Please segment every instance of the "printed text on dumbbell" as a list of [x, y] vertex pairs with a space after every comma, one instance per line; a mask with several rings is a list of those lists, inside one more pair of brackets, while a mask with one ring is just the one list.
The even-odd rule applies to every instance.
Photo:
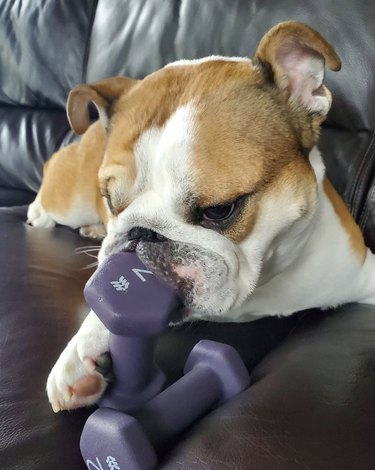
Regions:
[[[130, 283], [123, 275], [121, 276], [120, 276], [118, 280], [111, 281], [110, 283], [114, 288], [117, 291], [127, 291], [130, 285]], [[134, 268], [133, 267], [132, 271], [142, 282], [146, 282], [146, 279], [143, 274], [149, 274], [153, 275], [154, 274], [150, 271]]]
[[121, 469], [118, 463], [114, 457], [110, 456], [106, 457], [106, 462], [107, 466], [103, 467], [97, 456], [95, 459], [95, 463], [91, 460], [87, 459], [86, 464], [89, 470], [106, 470], [108, 467], [108, 470], [121, 470]]

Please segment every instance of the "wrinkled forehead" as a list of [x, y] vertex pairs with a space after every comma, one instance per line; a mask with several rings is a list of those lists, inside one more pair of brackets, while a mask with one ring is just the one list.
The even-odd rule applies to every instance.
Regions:
[[193, 102], [189, 102], [176, 110], [167, 120], [163, 126], [152, 126], [141, 133], [134, 146], [133, 156], [136, 168], [136, 175], [133, 186], [135, 194], [150, 189], [158, 192], [163, 199], [167, 199], [167, 195], [175, 195], [175, 198], [186, 198], [193, 193], [193, 180], [192, 159], [197, 133], [196, 107]]
[[115, 143], [122, 139], [127, 141], [127, 146], [130, 148], [144, 131], [151, 127], [163, 127], [166, 123], [178, 109], [194, 101], [195, 105], [203, 106], [214, 97], [220, 95], [228, 95], [231, 89], [238, 87], [242, 84], [253, 85], [261, 82], [261, 75], [257, 72], [250, 59], [244, 58], [227, 58], [219, 56], [212, 56], [207, 58], [189, 61], [185, 60], [174, 62], [148, 76], [142, 80], [127, 93], [121, 96], [114, 106], [114, 115], [111, 121], [111, 140]]
[[[259, 179], [267, 152], [274, 151], [275, 146], [283, 147], [282, 139], [291, 134], [288, 129], [283, 130], [282, 112], [275, 107], [268, 91], [262, 88], [262, 81], [249, 59], [215, 57], [191, 61], [181, 61], [174, 63], [147, 77], [127, 95], [120, 99], [112, 124], [101, 175], [108, 179], [112, 172], [126, 174], [126, 184], [136, 192], [156, 187], [166, 193], [176, 194], [182, 191], [186, 194], [190, 192], [201, 198], [201, 203], [217, 203], [214, 199], [220, 186], [221, 197], [229, 199], [240, 191], [248, 191], [252, 183]], [[232, 182], [236, 182], [238, 188], [233, 188]]]

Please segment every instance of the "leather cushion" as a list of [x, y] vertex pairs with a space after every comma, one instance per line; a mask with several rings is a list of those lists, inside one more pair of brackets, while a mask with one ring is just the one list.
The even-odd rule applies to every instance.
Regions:
[[[171, 380], [178, 378], [189, 350], [200, 338], [215, 339], [232, 344], [239, 350], [252, 374], [252, 385], [248, 390], [202, 419], [164, 450], [160, 467], [164, 469], [208, 469], [222, 470], [226, 468], [291, 470], [309, 467], [319, 469], [345, 469], [372, 468], [375, 464], [375, 451], [372, 438], [372, 431], [375, 414], [373, 391], [375, 387], [375, 363], [373, 357], [375, 326], [375, 306], [348, 305], [334, 312], [309, 311], [285, 318], [266, 318], [247, 324], [220, 324], [201, 322], [168, 331], [159, 341], [157, 350], [159, 361]], [[83, 286], [92, 271], [83, 269], [93, 259], [76, 253], [74, 249], [93, 243], [79, 237], [76, 232], [63, 227], [48, 230], [29, 227], [24, 222], [26, 208], [0, 209], [0, 257], [6, 269], [0, 270], [0, 352], [1, 370], [0, 393], [0, 421], [2, 425], [0, 448], [2, 468], [17, 470], [50, 468], [57, 469], [85, 469], [79, 450], [79, 437], [86, 418], [92, 410], [53, 414], [44, 390], [48, 373], [64, 346], [78, 328], [87, 309], [82, 293]]]
[[5, 0], [0, 3], [0, 62], [1, 66], [0, 83], [0, 103], [11, 105], [17, 104], [37, 108], [64, 108], [68, 92], [76, 84], [84, 81], [91, 23], [94, 17], [96, 8], [96, 1], [88, 0], [81, 0], [77, 2], [61, 2], [57, 0], [50, 0], [46, 2], [25, 2], [21, 0]]

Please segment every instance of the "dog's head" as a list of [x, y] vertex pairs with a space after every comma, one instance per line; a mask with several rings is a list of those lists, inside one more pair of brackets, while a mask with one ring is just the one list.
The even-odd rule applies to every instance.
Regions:
[[279, 272], [294, 259], [310, 225], [317, 201], [316, 178], [308, 157], [319, 136], [320, 125], [330, 108], [331, 95], [323, 83], [325, 62], [333, 70], [340, 69], [340, 61], [331, 46], [317, 33], [305, 25], [287, 21], [271, 29], [262, 40], [253, 59], [214, 57], [193, 61], [182, 61], [173, 63], [139, 81], [122, 77], [77, 87], [71, 92], [68, 102], [68, 113], [72, 128], [82, 134], [89, 125], [88, 105], [91, 101], [97, 106], [101, 120], [108, 131], [107, 146], [99, 175], [101, 191], [111, 214], [101, 252], [100, 259], [120, 250], [135, 250], [146, 265], [177, 287], [187, 308], [208, 315], [225, 315], [232, 309], [239, 307], [258, 285]]

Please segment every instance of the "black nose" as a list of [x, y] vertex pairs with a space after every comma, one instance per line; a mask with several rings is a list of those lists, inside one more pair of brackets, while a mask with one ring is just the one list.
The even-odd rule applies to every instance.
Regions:
[[166, 237], [150, 229], [145, 228], [141, 227], [133, 227], [128, 233], [128, 240], [141, 240], [145, 241], [158, 242], [165, 241]]

